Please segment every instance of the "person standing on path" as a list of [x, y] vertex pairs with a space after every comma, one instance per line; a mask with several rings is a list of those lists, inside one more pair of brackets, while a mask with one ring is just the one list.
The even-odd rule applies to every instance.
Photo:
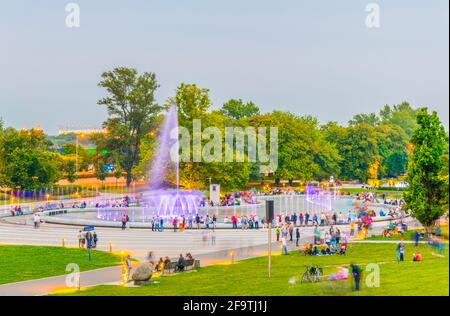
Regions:
[[34, 217], [34, 227], [35, 229], [39, 228], [40, 220], [40, 218], [38, 214], [35, 214]]
[[418, 247], [419, 241], [420, 236], [418, 231], [415, 231], [414, 233], [415, 247]]
[[164, 220], [162, 216], [160, 219], [159, 231], [162, 232], [163, 232], [164, 226]]
[[294, 225], [295, 224], [291, 223], [290, 222], [288, 230], [289, 232], [290, 240], [288, 241], [293, 241], [293, 235]]
[[175, 233], [177, 230], [177, 219], [178, 218], [174, 217], [172, 222], [174, 231]]
[[127, 271], [127, 282], [130, 276], [132, 267], [130, 255], [127, 255], [125, 259], [125, 264]]
[[299, 246], [300, 232], [299, 227], [296, 227], [296, 244], [297, 248]]
[[283, 236], [285, 237], [282, 237], [281, 242], [282, 242], [283, 252], [284, 255], [288, 255], [287, 244], [287, 237]]
[[126, 229], [127, 220], [125, 214], [123, 214], [121, 219], [122, 225], [121, 229], [124, 230]]
[[397, 258], [398, 262], [402, 262], [404, 261], [405, 245], [402, 238], [399, 244], [398, 242], [397, 249]]
[[89, 231], [86, 235], [86, 245], [88, 253], [88, 257], [89, 261], [92, 261], [91, 253], [91, 249], [93, 245], [93, 240], [92, 236], [90, 232]]
[[82, 230], [79, 230], [79, 233], [77, 234], [77, 238], [79, 242], [79, 248], [83, 248], [83, 242], [84, 238], [83, 237]]
[[360, 291], [360, 287], [361, 273], [361, 269], [358, 265], [352, 264], [351, 263], [351, 268], [352, 274], [354, 278], [355, 286], [355, 291]]

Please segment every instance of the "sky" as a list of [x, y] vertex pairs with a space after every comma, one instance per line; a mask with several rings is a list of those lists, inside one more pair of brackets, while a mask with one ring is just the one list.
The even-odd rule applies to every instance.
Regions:
[[[105, 108], [96, 103], [107, 94], [97, 86], [102, 72], [118, 66], [134, 67], [141, 72], [154, 72], [160, 85], [156, 99], [161, 104], [174, 94], [179, 83], [194, 83], [209, 90], [214, 109], [218, 109], [227, 99], [236, 98], [254, 102], [265, 112], [276, 110], [290, 111], [299, 115], [313, 115], [323, 123], [331, 120], [344, 124], [356, 113], [378, 112], [385, 104], [398, 104], [406, 100], [416, 107], [425, 106], [437, 111], [447, 130], [449, 122], [449, 2], [445, 0], [349, 0], [345, 1], [325, 0], [271, 0], [141, 0], [75, 0], [71, 1], [51, 0], [0, 0], [0, 116], [6, 125], [18, 128], [42, 127], [48, 134], [55, 134], [60, 127], [83, 128], [100, 127], [107, 115]], [[70, 2], [78, 4], [80, 9], [80, 28], [66, 27], [66, 5]], [[366, 24], [368, 3], [379, 4], [380, 27], [369, 28]]]

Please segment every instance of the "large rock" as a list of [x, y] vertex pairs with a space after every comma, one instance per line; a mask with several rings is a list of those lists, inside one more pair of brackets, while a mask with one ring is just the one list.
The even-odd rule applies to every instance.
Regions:
[[144, 263], [136, 269], [134, 273], [132, 275], [132, 279], [136, 285], [145, 284], [145, 283], [149, 283], [152, 276], [153, 269], [153, 265], [150, 263]]

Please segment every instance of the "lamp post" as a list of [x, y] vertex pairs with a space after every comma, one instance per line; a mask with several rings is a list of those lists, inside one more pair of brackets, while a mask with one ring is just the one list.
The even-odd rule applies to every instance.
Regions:
[[78, 171], [78, 147], [79, 145], [78, 134], [76, 134], [76, 160], [75, 175]]
[[78, 153], [79, 141], [79, 137], [83, 138], [84, 136], [84, 134], [80, 134], [76, 133], [76, 164], [75, 173], [79, 172], [78, 171]]

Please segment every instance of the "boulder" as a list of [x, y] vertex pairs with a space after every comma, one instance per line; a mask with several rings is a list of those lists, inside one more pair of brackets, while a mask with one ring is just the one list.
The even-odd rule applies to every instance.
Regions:
[[148, 283], [152, 276], [153, 269], [153, 265], [150, 263], [144, 263], [136, 269], [132, 275], [132, 280], [133, 280], [135, 284], [141, 284]]

